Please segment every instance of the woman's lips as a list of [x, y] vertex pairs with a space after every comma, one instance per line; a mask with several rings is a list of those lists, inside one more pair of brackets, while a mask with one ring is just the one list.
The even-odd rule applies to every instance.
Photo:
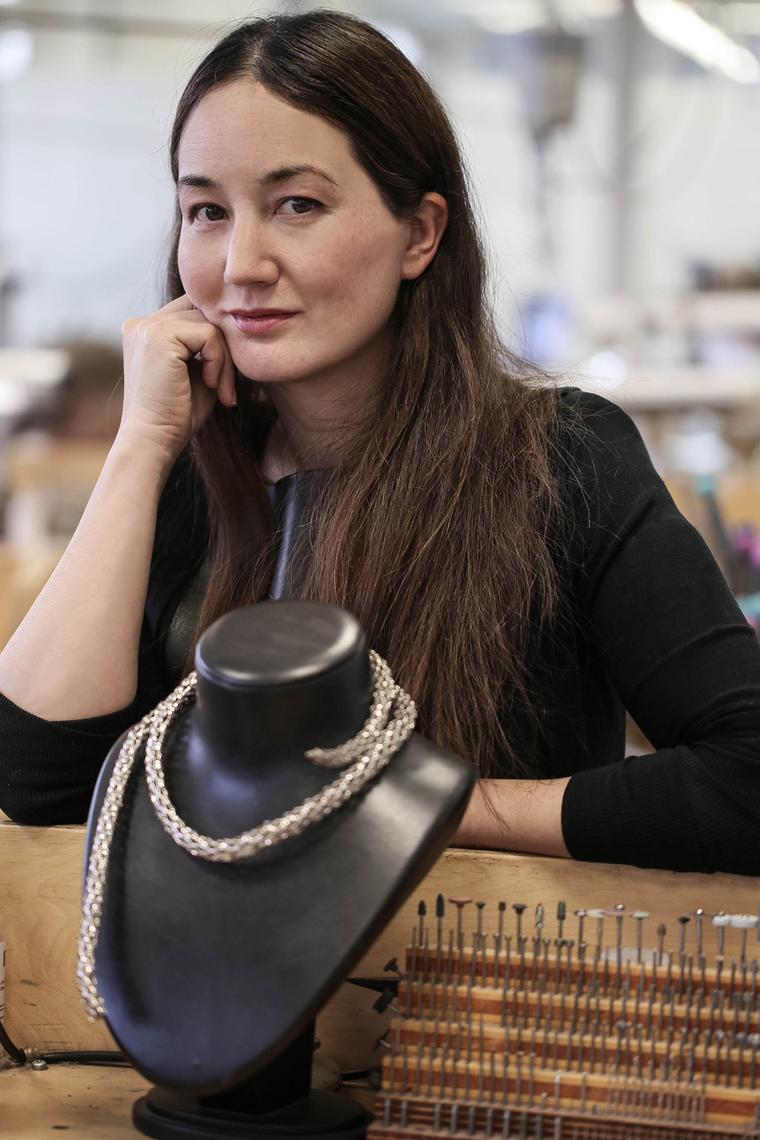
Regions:
[[231, 314], [238, 328], [247, 335], [261, 335], [272, 331], [297, 314], [293, 313], [282, 313], [278, 314], [268, 314], [260, 316], [245, 316], [237, 314]]

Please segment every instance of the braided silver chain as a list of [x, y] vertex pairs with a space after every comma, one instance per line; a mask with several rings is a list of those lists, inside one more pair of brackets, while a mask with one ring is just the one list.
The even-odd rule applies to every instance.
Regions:
[[305, 755], [317, 765], [329, 768], [349, 767], [325, 787], [279, 817], [232, 837], [215, 839], [195, 831], [179, 816], [168, 795], [163, 768], [163, 749], [166, 735], [175, 718], [196, 699], [197, 673], [190, 673], [177, 688], [127, 733], [113, 769], [99, 815], [89, 859], [83, 895], [82, 916], [78, 948], [77, 983], [89, 1018], [105, 1017], [105, 1007], [96, 983], [95, 963], [111, 846], [126, 788], [140, 745], [146, 740], [144, 764], [150, 801], [166, 834], [190, 855], [211, 861], [228, 863], [254, 856], [300, 833], [329, 815], [359, 791], [385, 767], [414, 730], [417, 712], [413, 699], [394, 682], [388, 665], [374, 650], [369, 653], [373, 692], [370, 714], [357, 736], [334, 748], [312, 748]]

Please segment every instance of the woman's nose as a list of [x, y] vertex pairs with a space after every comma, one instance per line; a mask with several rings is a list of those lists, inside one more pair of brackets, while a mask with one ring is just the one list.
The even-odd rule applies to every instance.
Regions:
[[276, 282], [279, 276], [279, 268], [271, 250], [267, 249], [263, 232], [261, 227], [248, 224], [242, 225], [238, 223], [231, 231], [227, 252], [224, 276], [224, 284], [237, 285], [253, 283], [272, 284]]

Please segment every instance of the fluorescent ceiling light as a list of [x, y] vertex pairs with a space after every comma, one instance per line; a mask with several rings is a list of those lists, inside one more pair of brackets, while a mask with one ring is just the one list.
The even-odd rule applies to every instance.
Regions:
[[30, 67], [33, 57], [33, 38], [31, 32], [25, 27], [10, 25], [0, 26], [0, 83], [9, 83], [19, 78]]
[[720, 12], [721, 22], [728, 32], [738, 35], [760, 36], [760, 4], [751, 0], [731, 1], [720, 6]]
[[449, 9], [472, 18], [477, 25], [487, 31], [499, 34], [517, 34], [538, 29], [558, 23], [565, 27], [575, 25], [587, 19], [606, 18], [617, 14], [621, 7], [621, 0], [555, 0], [550, 9], [545, 0], [446, 0]]
[[[614, 16], [620, 12], [622, 5], [622, 0], [572, 0], [572, 5], [583, 17], [592, 18], [606, 18]], [[567, 7], [567, 0], [564, 0], [562, 7]]]
[[750, 51], [738, 44], [719, 28], [705, 20], [692, 8], [681, 0], [635, 0], [636, 9], [642, 21], [651, 33], [683, 54], [691, 58], [707, 69], [742, 83], [755, 83], [760, 81], [760, 63]]
[[547, 24], [547, 12], [543, 0], [476, 0], [449, 0], [449, 8], [469, 17], [482, 29], [497, 34], [515, 34], [540, 28]]

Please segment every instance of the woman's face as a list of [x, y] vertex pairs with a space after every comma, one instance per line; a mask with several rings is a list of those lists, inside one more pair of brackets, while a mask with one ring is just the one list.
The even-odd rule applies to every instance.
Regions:
[[[179, 196], [182, 224], [178, 255], [180, 273], [187, 296], [225, 336], [235, 364], [243, 375], [266, 383], [315, 379], [346, 381], [375, 379], [382, 369], [388, 349], [389, 321], [402, 277], [417, 277], [433, 253], [420, 264], [411, 223], [397, 220], [382, 201], [378, 189], [351, 154], [345, 134], [314, 114], [295, 108], [250, 79], [241, 79], [213, 89], [196, 105], [187, 122], [179, 146]], [[242, 317], [234, 311], [274, 310], [288, 317]]]

